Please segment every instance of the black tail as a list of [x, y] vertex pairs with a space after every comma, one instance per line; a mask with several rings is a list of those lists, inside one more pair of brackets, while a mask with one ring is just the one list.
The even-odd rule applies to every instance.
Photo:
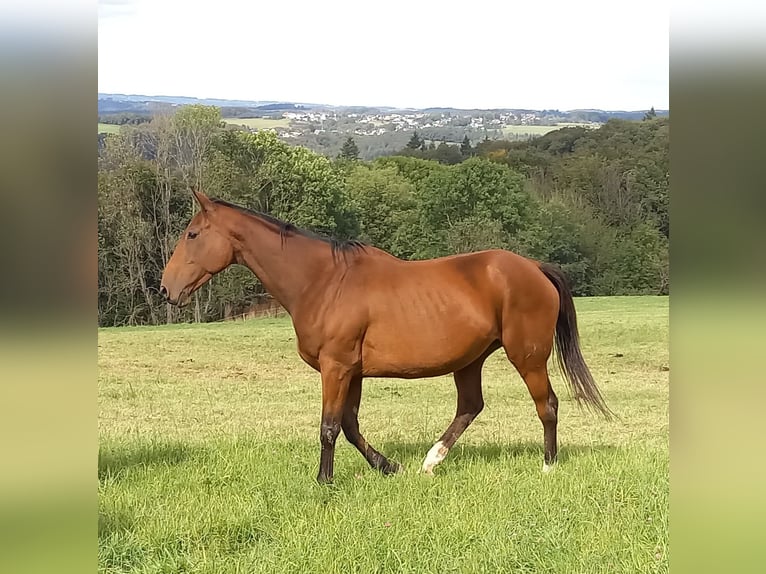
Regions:
[[540, 269], [558, 290], [560, 298], [560, 308], [555, 331], [555, 346], [558, 363], [572, 393], [579, 404], [583, 404], [600, 412], [608, 421], [613, 417], [613, 413], [608, 407], [593, 378], [581, 353], [575, 308], [572, 295], [567, 281], [563, 273], [558, 267], [545, 263], [539, 263]]

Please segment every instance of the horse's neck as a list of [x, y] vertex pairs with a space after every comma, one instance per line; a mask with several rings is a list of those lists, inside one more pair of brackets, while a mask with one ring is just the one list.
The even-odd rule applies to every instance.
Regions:
[[237, 262], [246, 266], [256, 275], [269, 293], [290, 313], [308, 288], [317, 286], [328, 267], [331, 256], [329, 246], [320, 241], [298, 235], [283, 236], [278, 227], [255, 216], [236, 214], [237, 226], [236, 232], [231, 234], [234, 241]]

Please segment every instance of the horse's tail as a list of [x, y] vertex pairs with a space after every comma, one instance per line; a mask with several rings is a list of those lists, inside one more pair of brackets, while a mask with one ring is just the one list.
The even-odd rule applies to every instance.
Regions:
[[546, 263], [539, 263], [540, 269], [556, 288], [559, 293], [560, 301], [560, 307], [555, 330], [555, 346], [558, 364], [574, 397], [578, 402], [600, 412], [608, 421], [614, 415], [607, 405], [592, 376], [582, 355], [580, 348], [576, 314], [572, 294], [567, 281], [562, 271], [556, 266]]

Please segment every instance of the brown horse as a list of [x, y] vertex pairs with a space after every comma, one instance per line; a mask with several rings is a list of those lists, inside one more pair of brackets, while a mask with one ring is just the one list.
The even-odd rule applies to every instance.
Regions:
[[318, 482], [332, 481], [335, 441], [341, 429], [372, 467], [390, 475], [401, 468], [368, 444], [359, 430], [358, 417], [363, 377], [421, 378], [453, 373], [457, 391], [457, 412], [451, 424], [427, 454], [421, 470], [430, 475], [483, 407], [481, 373], [485, 358], [501, 347], [525, 381], [544, 429], [544, 471], [556, 461], [558, 401], [548, 378], [547, 363], [555, 340], [559, 364], [576, 399], [609, 417], [610, 413], [581, 355], [572, 295], [560, 270], [505, 251], [495, 250], [422, 261], [403, 261], [379, 249], [356, 242], [341, 242], [320, 237], [274, 218], [193, 192], [201, 208], [188, 225], [164, 271], [160, 290], [170, 303], [184, 305], [193, 293], [213, 276], [234, 263], [248, 266], [292, 317], [301, 359], [322, 374], [321, 452]]

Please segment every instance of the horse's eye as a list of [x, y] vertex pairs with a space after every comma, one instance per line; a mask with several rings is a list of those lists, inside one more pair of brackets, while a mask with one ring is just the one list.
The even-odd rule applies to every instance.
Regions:
[[193, 239], [197, 237], [199, 232], [189, 231], [187, 235], [188, 240], [189, 239]]

